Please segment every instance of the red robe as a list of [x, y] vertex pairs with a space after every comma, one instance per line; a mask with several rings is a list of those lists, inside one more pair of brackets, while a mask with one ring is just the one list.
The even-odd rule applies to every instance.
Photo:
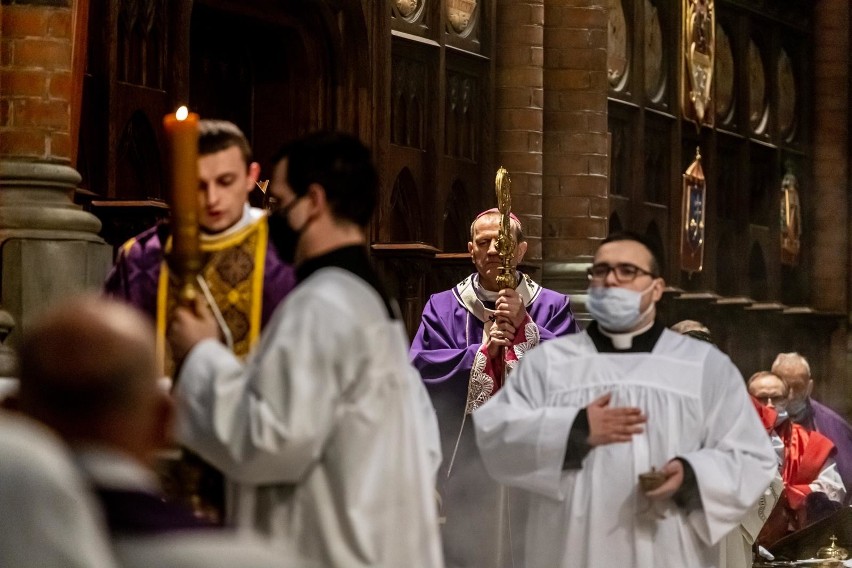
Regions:
[[794, 510], [798, 510], [803, 507], [806, 496], [812, 492], [809, 485], [818, 477], [834, 448], [834, 444], [826, 437], [815, 431], [809, 431], [799, 425], [788, 420], [776, 430], [784, 442], [785, 456], [782, 473], [782, 477], [787, 490], [787, 496], [790, 507]]

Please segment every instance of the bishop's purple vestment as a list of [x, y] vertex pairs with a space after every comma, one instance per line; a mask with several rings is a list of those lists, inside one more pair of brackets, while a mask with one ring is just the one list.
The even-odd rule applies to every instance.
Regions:
[[834, 456], [838, 471], [847, 490], [847, 496], [846, 503], [849, 504], [852, 499], [852, 428], [848, 422], [835, 411], [811, 398], [809, 402], [809, 408], [803, 419], [799, 421], [806, 429], [815, 430], [822, 434], [835, 444], [836, 452]]
[[[441, 511], [445, 521], [442, 531], [446, 568], [500, 568], [512, 566], [510, 546], [518, 553], [524, 535], [509, 534], [522, 530], [523, 495], [513, 489], [507, 499], [506, 489], [491, 479], [485, 471], [475, 442], [472, 421], [465, 413], [473, 363], [484, 339], [484, 326], [493, 307], [477, 295], [477, 275], [471, 275], [450, 290], [432, 295], [424, 309], [421, 323], [410, 350], [410, 356], [427, 386], [438, 416], [443, 456], [438, 482], [442, 503]], [[538, 327], [540, 339], [544, 341], [580, 330], [573, 316], [569, 299], [566, 295], [541, 287], [526, 275], [522, 275], [517, 290], [524, 301], [528, 314]]]

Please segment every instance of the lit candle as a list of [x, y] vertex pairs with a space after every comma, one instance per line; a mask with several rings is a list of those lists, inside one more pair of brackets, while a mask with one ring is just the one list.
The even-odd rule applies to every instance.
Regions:
[[179, 295], [182, 301], [189, 301], [193, 295], [195, 278], [201, 267], [199, 240], [198, 183], [198, 114], [188, 112], [188, 108], [182, 105], [174, 115], [165, 115], [163, 123], [169, 147], [171, 182], [170, 186], [172, 245], [170, 264], [181, 280]]

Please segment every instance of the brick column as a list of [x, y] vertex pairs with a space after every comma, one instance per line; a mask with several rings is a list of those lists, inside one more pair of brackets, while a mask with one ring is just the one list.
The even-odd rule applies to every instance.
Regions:
[[547, 0], [545, 7], [544, 46], [544, 94], [543, 205], [542, 234], [545, 284], [571, 294], [586, 289], [585, 268], [600, 241], [607, 235], [608, 207], [607, 90], [607, 15], [603, 7], [589, 5], [588, 0]]
[[813, 202], [814, 224], [812, 232], [806, 230], [803, 239], [812, 238], [813, 261], [811, 265], [811, 280], [813, 284], [813, 305], [818, 309], [842, 311], [847, 309], [848, 282], [846, 276], [849, 267], [838, 261], [838, 252], [848, 250], [847, 194], [849, 179], [848, 111], [849, 97], [848, 81], [849, 73], [849, 28], [836, 22], [849, 22], [849, 0], [825, 0], [816, 4], [814, 10], [814, 29], [821, 30], [814, 38], [814, 188], [802, 188], [803, 193], [811, 193]]
[[[848, 129], [850, 122], [849, 110], [850, 42], [849, 32], [850, 8], [848, 0], [824, 0], [814, 4], [814, 30], [820, 30], [814, 36], [813, 58], [814, 70], [813, 101], [814, 114], [813, 141], [814, 186], [801, 188], [802, 193], [811, 196], [809, 207], [814, 225], [804, 225], [803, 243], [813, 256], [810, 263], [811, 303], [817, 309], [849, 313], [849, 275], [852, 268], [852, 250], [850, 250], [848, 200], [850, 150]], [[848, 368], [852, 363], [852, 347], [843, 346], [847, 339], [846, 326], [842, 326], [831, 335], [832, 347], [825, 352], [832, 354], [831, 360], [822, 363], [826, 376], [814, 376], [817, 397], [842, 411], [852, 389], [847, 383]]]
[[525, 263], [539, 266], [542, 257], [541, 244], [541, 223], [543, 96], [542, 83], [544, 0], [498, 0], [497, 9], [495, 121], [496, 161], [510, 172], [512, 183], [513, 210], [523, 222], [529, 245]]
[[9, 341], [14, 346], [17, 334], [26, 327], [28, 318], [51, 300], [79, 289], [100, 285], [111, 260], [111, 250], [98, 236], [100, 221], [73, 204], [73, 194], [81, 176], [69, 165], [73, 144], [70, 136], [72, 93], [83, 77], [72, 75], [73, 17], [74, 3], [70, 0], [3, 0], [0, 24], [0, 253], [2, 257], [2, 283], [0, 303], [19, 322]]

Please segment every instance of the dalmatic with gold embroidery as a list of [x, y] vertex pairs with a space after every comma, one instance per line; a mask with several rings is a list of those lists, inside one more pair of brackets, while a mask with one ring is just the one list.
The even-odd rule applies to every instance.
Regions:
[[[216, 307], [220, 313], [232, 336], [234, 353], [243, 359], [260, 336], [264, 277], [264, 271], [255, 268], [263, 265], [267, 251], [268, 227], [266, 222], [255, 222], [234, 233], [221, 238], [214, 236], [204, 239], [200, 245], [205, 261], [201, 276], [206, 283]], [[157, 295], [157, 344], [158, 354], [163, 365], [164, 374], [171, 376], [174, 366], [166, 338], [166, 332], [171, 314], [176, 304], [176, 287], [167, 263], [163, 262], [160, 271]], [[166, 244], [166, 253], [171, 249], [171, 237]]]

